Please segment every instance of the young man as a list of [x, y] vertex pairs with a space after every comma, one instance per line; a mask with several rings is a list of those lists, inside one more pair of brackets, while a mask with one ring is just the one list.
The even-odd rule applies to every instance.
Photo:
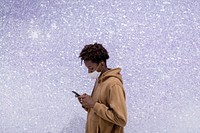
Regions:
[[127, 119], [127, 114], [126, 103], [125, 92], [123, 86], [122, 77], [120, 73], [121, 69], [119, 68], [112, 69], [108, 68], [107, 67], [106, 61], [109, 57], [107, 50], [100, 44], [94, 43], [96, 44], [90, 44], [85, 46], [82, 50], [80, 54], [81, 61], [84, 61], [85, 66], [87, 67], [89, 76], [94, 79], [96, 79], [96, 80], [91, 96], [86, 94], [84, 94], [78, 97], [79, 101], [82, 105], [83, 108], [88, 112], [86, 126], [86, 133], [124, 133], [124, 126], [126, 125]]

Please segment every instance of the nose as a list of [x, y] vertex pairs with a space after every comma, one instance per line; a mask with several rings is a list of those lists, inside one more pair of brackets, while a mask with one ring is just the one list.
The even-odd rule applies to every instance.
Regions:
[[88, 73], [92, 73], [94, 71], [92, 69], [88, 69]]

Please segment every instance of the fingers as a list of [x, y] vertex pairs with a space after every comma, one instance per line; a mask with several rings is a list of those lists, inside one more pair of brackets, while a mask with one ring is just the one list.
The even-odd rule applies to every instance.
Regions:
[[87, 94], [85, 92], [84, 94], [77, 97], [80, 103], [82, 104], [84, 99], [86, 98]]
[[82, 104], [83, 100], [83, 98], [80, 98], [78, 97], [79, 102]]
[[91, 97], [85, 93], [84, 94], [77, 97], [80, 103], [80, 105], [81, 103], [83, 108], [87, 108], [91, 106], [90, 105]]
[[82, 95], [78, 96], [78, 98], [84, 98], [88, 95], [85, 93]]
[[83, 102], [82, 97], [80, 100], [81, 105]]

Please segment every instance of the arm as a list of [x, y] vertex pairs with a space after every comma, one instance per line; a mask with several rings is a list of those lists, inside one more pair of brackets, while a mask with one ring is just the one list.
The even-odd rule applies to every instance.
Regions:
[[120, 126], [123, 127], [126, 125], [127, 119], [126, 101], [125, 97], [125, 93], [122, 87], [118, 85], [113, 85], [110, 89], [109, 93], [108, 98], [109, 107], [106, 106], [106, 105], [96, 102], [93, 108], [97, 115], [101, 117], [103, 119], [110, 122]]

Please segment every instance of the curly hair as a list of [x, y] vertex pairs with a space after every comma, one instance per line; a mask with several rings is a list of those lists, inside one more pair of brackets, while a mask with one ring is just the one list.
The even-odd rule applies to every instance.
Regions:
[[106, 64], [106, 60], [110, 58], [109, 57], [107, 50], [101, 45], [103, 44], [93, 43], [95, 44], [91, 44], [85, 45], [81, 52], [79, 56], [80, 59], [81, 57], [81, 64], [83, 60], [91, 60], [93, 62], [98, 64], [99, 63], [102, 61], [104, 61]]

